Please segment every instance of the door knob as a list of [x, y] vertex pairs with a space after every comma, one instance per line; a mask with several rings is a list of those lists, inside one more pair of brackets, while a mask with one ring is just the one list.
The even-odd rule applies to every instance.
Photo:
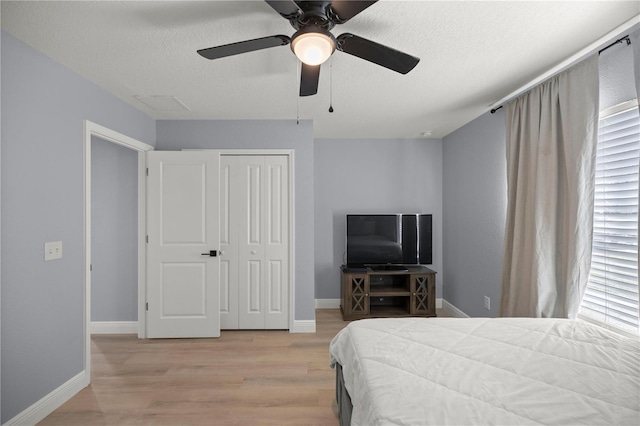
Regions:
[[207, 253], [202, 253], [203, 257], [204, 256], [216, 257], [217, 255], [217, 251], [215, 250], [211, 250]]
[[249, 253], [256, 255], [254, 254], [257, 254], [257, 251], [253, 250]]

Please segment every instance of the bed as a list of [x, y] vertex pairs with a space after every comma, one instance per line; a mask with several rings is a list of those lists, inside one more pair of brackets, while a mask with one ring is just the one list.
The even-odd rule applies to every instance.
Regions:
[[640, 340], [625, 337], [580, 320], [513, 318], [387, 318], [362, 320], [351, 323], [337, 334], [330, 344], [331, 365], [337, 370], [336, 395], [341, 426], [399, 425], [530, 424], [582, 425], [587, 424], [609, 425], [620, 424], [640, 425]]

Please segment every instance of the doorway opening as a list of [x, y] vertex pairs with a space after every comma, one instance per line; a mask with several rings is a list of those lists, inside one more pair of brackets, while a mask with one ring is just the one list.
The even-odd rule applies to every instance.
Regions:
[[132, 150], [137, 152], [137, 250], [138, 314], [138, 337], [145, 338], [144, 298], [140, 294], [140, 288], [144, 288], [145, 276], [145, 252], [146, 248], [144, 243], [146, 224], [146, 217], [145, 152], [153, 150], [152, 146], [87, 120], [85, 120], [84, 131], [84, 231], [85, 238], [84, 245], [85, 260], [84, 313], [84, 328], [85, 344], [84, 365], [86, 374], [90, 379], [91, 343], [91, 283], [92, 261], [92, 193], [92, 139], [109, 142]]

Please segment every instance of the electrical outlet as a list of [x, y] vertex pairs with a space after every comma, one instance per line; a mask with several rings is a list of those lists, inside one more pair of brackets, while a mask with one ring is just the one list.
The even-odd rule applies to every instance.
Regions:
[[490, 310], [490, 297], [486, 296], [484, 296], [484, 307], [486, 310]]
[[46, 242], [44, 246], [45, 252], [44, 260], [47, 261], [58, 259], [62, 258], [62, 241], [56, 241], [54, 242]]

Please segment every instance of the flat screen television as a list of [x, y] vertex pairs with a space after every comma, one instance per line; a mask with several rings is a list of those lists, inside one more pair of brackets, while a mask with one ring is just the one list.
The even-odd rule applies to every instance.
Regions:
[[432, 214], [347, 214], [346, 219], [346, 256], [347, 266], [355, 268], [368, 266], [393, 265], [409, 265], [432, 264]]

